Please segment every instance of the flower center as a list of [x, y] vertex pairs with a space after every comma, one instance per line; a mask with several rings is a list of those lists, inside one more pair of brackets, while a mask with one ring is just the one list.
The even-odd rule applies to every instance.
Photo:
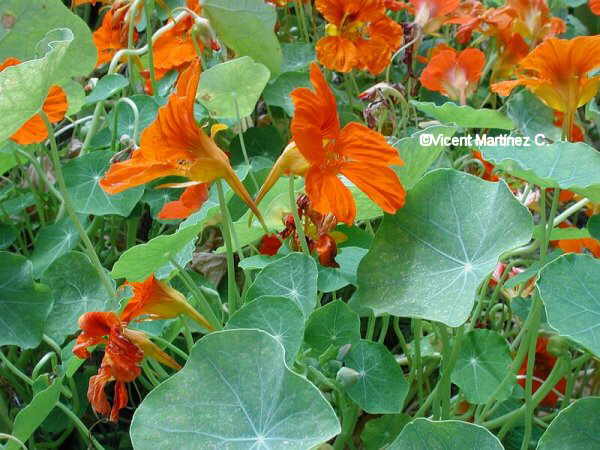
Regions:
[[359, 38], [364, 37], [366, 29], [365, 22], [357, 20], [347, 20], [349, 19], [346, 15], [339, 26], [330, 23], [326, 25], [325, 31], [328, 36], [336, 37], [340, 36], [353, 41]]

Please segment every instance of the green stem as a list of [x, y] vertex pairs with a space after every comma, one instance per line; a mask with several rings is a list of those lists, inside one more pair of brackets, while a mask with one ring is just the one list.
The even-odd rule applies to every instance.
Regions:
[[72, 421], [78, 429], [80, 433], [85, 439], [89, 440], [94, 447], [98, 450], [104, 450], [104, 447], [96, 440], [88, 429], [85, 425], [73, 411], [62, 403], [58, 402], [56, 406]]
[[361, 409], [349, 400], [346, 395], [340, 392], [337, 392], [338, 398], [341, 405], [342, 425], [342, 431], [337, 437], [333, 445], [333, 450], [344, 450], [348, 441], [351, 440], [360, 410]]
[[63, 198], [66, 211], [76, 228], [84, 245], [85, 251], [96, 270], [105, 289], [110, 297], [114, 298], [116, 294], [111, 280], [101, 263], [89, 238], [85, 230], [76, 213], [69, 195], [62, 171], [58, 150], [51, 123], [44, 112], [39, 113], [47, 128], [50, 142], [52, 160], [55, 170], [55, 174], [61, 194]]
[[573, 214], [581, 209], [591, 202], [591, 200], [587, 198], [584, 198], [567, 209], [557, 216], [556, 217], [553, 222], [553, 226], [555, 227], [571, 216]]
[[290, 174], [289, 179], [289, 196], [290, 206], [294, 219], [295, 226], [299, 241], [303, 252], [308, 256], [310, 256], [310, 251], [307, 243], [303, 224], [299, 218], [298, 209], [296, 202], [296, 198], [294, 186], [294, 175]]
[[240, 142], [244, 159], [248, 167], [250, 177], [253, 183], [255, 191], [258, 192], [259, 187], [258, 183], [251, 168], [250, 161], [247, 152], [244, 138], [242, 130], [242, 123], [240, 114], [238, 101], [234, 97], [234, 104], [236, 112], [236, 116], [238, 125], [238, 135]]
[[383, 343], [387, 334], [389, 326], [390, 320], [391, 319], [389, 314], [384, 314], [382, 317], [382, 322], [378, 340], [379, 343]]
[[151, 1], [145, 1], [146, 23], [146, 37], [148, 48], [149, 56], [148, 54], [149, 65], [150, 79], [152, 90], [153, 96], [158, 99], [158, 93], [156, 79], [154, 62], [153, 55], [153, 27], [152, 20]]
[[[424, 399], [423, 380], [421, 349], [422, 327], [422, 319], [413, 319], [413, 341], [414, 363], [414, 370], [417, 386], [418, 395], [419, 403], [421, 406]], [[412, 373], [412, 366], [411, 371]]]
[[0, 439], [5, 439], [9, 441], [12, 441], [18, 444], [22, 449], [27, 450], [28, 450], [24, 443], [14, 436], [4, 433], [0, 433]]
[[223, 329], [220, 321], [216, 316], [207, 299], [191, 277], [187, 272], [174, 258], [170, 258], [170, 262], [177, 270], [177, 275], [186, 286], [196, 301], [199, 310], [210, 324], [217, 330]]
[[223, 238], [225, 242], [226, 250], [227, 268], [228, 276], [227, 280], [228, 286], [228, 299], [229, 315], [233, 314], [238, 309], [238, 300], [241, 300], [237, 286], [235, 275], [234, 254], [231, 235], [230, 223], [227, 219], [228, 211], [222, 184], [221, 180], [216, 180], [215, 183], [217, 187], [219, 202], [221, 211], [222, 221], [221, 220]]

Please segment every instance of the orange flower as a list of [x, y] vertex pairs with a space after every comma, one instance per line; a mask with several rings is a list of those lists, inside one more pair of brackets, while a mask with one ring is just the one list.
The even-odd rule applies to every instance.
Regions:
[[196, 60], [180, 75], [175, 92], [171, 95], [167, 104], [159, 109], [158, 118], [141, 134], [141, 147], [133, 152], [131, 159], [113, 164], [99, 183], [108, 194], [115, 194], [158, 178], [168, 176], [183, 176], [193, 181], [187, 183], [164, 185], [166, 187], [179, 187], [211, 182], [222, 177], [237, 195], [244, 201], [262, 222], [262, 217], [244, 186], [238, 178], [231, 166], [227, 156], [197, 124], [194, 117], [194, 108], [195, 96], [200, 75], [200, 61]]
[[499, 56], [494, 65], [493, 73], [491, 79], [494, 80], [510, 77], [513, 73], [514, 69], [522, 59], [526, 57], [529, 52], [529, 47], [528, 45], [520, 34], [514, 34], [505, 40], [500, 38], [499, 45]]
[[589, 0], [589, 6], [592, 12], [596, 15], [600, 15], [600, 0]]
[[[537, 337], [533, 374], [534, 378], [532, 385], [532, 392], [535, 393], [550, 374], [556, 362], [556, 357], [548, 352], [547, 347], [549, 340], [544, 337]], [[555, 385], [553, 390], [541, 401], [541, 405], [551, 407], [556, 407], [559, 397], [555, 390], [564, 394], [566, 387], [566, 379], [563, 378]], [[519, 370], [518, 384], [525, 388], [526, 380], [525, 376], [527, 371], [527, 357]]]
[[181, 195], [179, 200], [169, 202], [164, 205], [158, 215], [159, 219], [184, 219], [188, 217], [193, 213], [200, 209], [208, 198], [208, 184], [203, 183], [197, 185], [191, 186], [185, 189]]
[[[585, 140], [584, 132], [577, 124], [573, 123], [569, 134], [571, 142], [584, 142]], [[563, 127], [564, 123], [564, 113], [559, 112], [555, 111], [554, 116], [554, 120], [553, 124], [558, 127]], [[561, 191], [561, 196], [565, 192], [569, 191]]]
[[[90, 312], [80, 316], [79, 325], [83, 332], [77, 338], [73, 353], [80, 358], [85, 359], [90, 357], [88, 347], [100, 344], [106, 344], [105, 353], [98, 374], [90, 378], [88, 389], [88, 398], [94, 410], [100, 414], [108, 415], [111, 421], [117, 422], [120, 410], [127, 405], [128, 397], [125, 383], [135, 380], [141, 373], [140, 365], [145, 355], [154, 357], [162, 363], [175, 369], [180, 369], [179, 364], [161, 350], [147, 338], [143, 332], [126, 329], [126, 324], [114, 312]], [[112, 408], [108, 401], [105, 391], [106, 385], [111, 381], [115, 381], [113, 403]]]
[[569, 40], [550, 38], [541, 44], [519, 63], [516, 69], [517, 80], [496, 83], [491, 86], [492, 91], [504, 96], [508, 96], [514, 88], [520, 85], [525, 86], [543, 101], [549, 107], [566, 115], [565, 128], [570, 133], [577, 108], [589, 102], [596, 94], [600, 86], [600, 75], [590, 77], [588, 73], [600, 67], [600, 35], [598, 36], [582, 36]]
[[381, 73], [390, 63], [392, 55], [401, 45], [403, 38], [403, 30], [401, 26], [386, 16], [384, 0], [316, 0], [315, 5], [329, 23], [326, 27], [326, 36], [317, 42], [316, 49], [318, 60], [327, 68], [341, 72], [349, 72], [354, 69], [367, 70], [375, 75]]
[[[127, 48], [128, 44], [128, 32], [129, 26], [125, 18], [130, 5], [121, 6], [118, 8], [115, 7], [120, 3], [116, 3], [105, 15], [100, 26], [93, 34], [93, 40], [98, 52], [98, 59], [96, 67], [109, 63], [117, 52], [122, 49]], [[138, 36], [137, 31], [134, 31], [134, 41]]]
[[545, 0], [509, 0], [506, 6], [497, 9], [491, 8], [483, 12], [472, 14], [470, 20], [463, 21], [457, 33], [458, 42], [464, 44], [470, 40], [473, 31], [478, 30], [487, 35], [493, 36], [506, 43], [510, 42], [514, 34], [518, 34], [527, 41], [530, 49], [535, 47], [544, 40], [558, 35], [566, 31], [566, 24], [560, 19], [552, 16]]
[[423, 86], [430, 90], [439, 92], [454, 100], [459, 100], [462, 105], [466, 104], [466, 100], [475, 90], [482, 73], [485, 63], [485, 55], [480, 50], [473, 48], [469, 48], [459, 52], [452, 49], [444, 50], [437, 53], [432, 57], [422, 73], [420, 80]]
[[340, 130], [335, 98], [318, 66], [314, 62], [311, 66], [310, 78], [315, 91], [305, 88], [297, 88], [290, 94], [296, 108], [291, 127], [294, 143], [288, 146], [275, 165], [256, 199], [261, 200], [281, 174], [293, 174], [305, 176], [305, 188], [313, 209], [324, 215], [332, 213], [338, 221], [352, 224], [356, 214], [356, 206], [350, 191], [337, 176], [342, 175], [351, 181], [385, 211], [392, 214], [404, 205], [405, 191], [395, 173], [389, 166], [403, 164], [396, 150], [388, 144], [382, 135], [356, 122], [350, 123]]
[[165, 283], [155, 279], [154, 274], [142, 282], [127, 282], [122, 286], [130, 286], [133, 290], [133, 296], [129, 301], [120, 318], [125, 322], [129, 322], [136, 318], [144, 316], [144, 320], [169, 319], [174, 318], [181, 314], [187, 315], [193, 319], [206, 329], [210, 330], [214, 329], [203, 316], [196, 311], [186, 300], [182, 294]]
[[419, 26], [426, 33], [434, 33], [445, 23], [451, 18], [452, 13], [454, 13], [460, 5], [460, 0], [409, 0], [410, 4], [405, 7], [415, 16], [413, 22]]
[[[39, 114], [35, 114], [16, 131], [11, 137], [12, 140], [21, 145], [40, 143], [48, 138], [48, 131], [44, 122]], [[48, 94], [42, 106], [42, 110], [47, 116], [51, 123], [57, 123], [63, 119], [68, 108], [67, 97], [61, 86], [54, 85], [49, 88]], [[0, 72], [8, 67], [20, 64], [22, 62], [16, 58], [8, 58], [0, 64]]]
[[[586, 250], [590, 252], [595, 258], [600, 258], [600, 241], [593, 238], [582, 238], [578, 239], [563, 239], [551, 242], [551, 244], [567, 253], [582, 253]], [[559, 223], [559, 228], [577, 228], [568, 222]]]

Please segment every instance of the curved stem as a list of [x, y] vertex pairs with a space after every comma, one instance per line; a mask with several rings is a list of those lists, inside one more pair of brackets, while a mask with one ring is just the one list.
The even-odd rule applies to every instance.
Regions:
[[88, 236], [83, 226], [76, 213], [69, 195], [62, 171], [58, 150], [51, 123], [43, 111], [39, 113], [46, 126], [50, 140], [51, 155], [60, 192], [63, 198], [66, 211], [76, 228], [84, 245], [85, 251], [96, 270], [106, 291], [111, 299], [116, 296], [112, 281], [108, 276], [106, 271], [102, 265]]

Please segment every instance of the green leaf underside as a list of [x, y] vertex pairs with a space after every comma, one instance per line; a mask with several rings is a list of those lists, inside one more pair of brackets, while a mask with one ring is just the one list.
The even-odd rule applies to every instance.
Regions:
[[600, 201], [600, 153], [586, 143], [560, 142], [546, 146], [515, 147], [482, 147], [483, 158], [512, 175], [526, 180], [543, 188], [555, 188], [568, 189], [587, 197], [594, 201]]
[[28, 120], [40, 111], [52, 85], [58, 83], [61, 79], [59, 68], [60, 64], [66, 59], [66, 54], [73, 39], [73, 33], [67, 29], [61, 29], [50, 32], [51, 41], [50, 48], [42, 58], [25, 61], [18, 65], [8, 67], [0, 73], [0, 118], [0, 142], [10, 137]]
[[465, 322], [472, 308], [477, 287], [494, 268], [501, 254], [530, 241], [533, 228], [531, 214], [514, 197], [504, 182], [491, 183], [467, 174], [450, 169], [438, 169], [428, 174], [409, 192], [406, 205], [393, 216], [386, 215], [369, 252], [363, 259], [358, 270], [358, 290], [355, 302], [364, 307], [371, 308], [378, 314], [386, 313], [406, 317], [417, 317], [441, 322], [451, 326], [458, 326]]
[[499, 111], [490, 109], [475, 109], [469, 106], [460, 106], [452, 102], [448, 102], [443, 105], [439, 106], [432, 102], [420, 102], [412, 100], [411, 103], [419, 110], [445, 124], [453, 124], [465, 128], [474, 128], [478, 129], [489, 128], [511, 130], [515, 128], [515, 125], [511, 119]]
[[418, 418], [406, 425], [400, 434], [388, 448], [388, 450], [464, 450], [468, 449], [487, 450], [504, 450], [499, 440], [485, 428], [474, 424], [458, 421], [440, 421], [436, 422], [426, 419]]
[[[152, 391], [136, 410], [131, 427], [132, 442], [135, 448], [182, 449], [223, 448], [243, 450], [247, 448], [304, 450], [324, 442], [340, 432], [340, 426], [334, 411], [319, 391], [307, 380], [288, 369], [284, 361], [284, 349], [271, 335], [259, 330], [227, 330], [209, 334], [196, 343], [185, 366], [181, 371]], [[202, 386], [202, 389], [190, 389], [191, 386]]]
[[600, 261], [587, 255], [567, 254], [555, 260], [543, 268], [537, 284], [546, 310], [549, 325], [561, 334], [570, 338], [587, 348], [595, 354], [600, 356]]

